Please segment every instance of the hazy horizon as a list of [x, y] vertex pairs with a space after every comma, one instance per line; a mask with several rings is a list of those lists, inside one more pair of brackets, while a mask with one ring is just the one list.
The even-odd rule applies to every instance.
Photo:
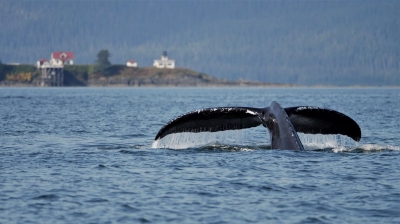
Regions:
[[240, 78], [268, 82], [302, 84], [363, 85], [400, 85], [400, 2], [392, 1], [304, 1], [300, 2], [286, 1], [95, 1], [30, 1], [0, 1], [0, 60], [4, 63], [14, 63], [33, 64], [41, 58], [49, 59], [52, 51], [72, 51], [75, 55], [74, 64], [92, 64], [96, 59], [96, 54], [103, 49], [107, 49], [111, 54], [110, 61], [114, 64], [124, 64], [130, 59], [136, 60], [140, 66], [151, 66], [154, 60], [160, 58], [162, 51], [167, 51], [170, 58], [176, 60], [176, 66], [188, 68], [220, 78], [235, 80]]

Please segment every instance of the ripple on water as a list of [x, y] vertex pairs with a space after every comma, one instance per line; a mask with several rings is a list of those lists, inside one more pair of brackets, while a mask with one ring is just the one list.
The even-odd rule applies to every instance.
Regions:
[[42, 195], [32, 198], [34, 200], [43, 200], [54, 201], [59, 199], [59, 196], [55, 194], [45, 194], [43, 195]]

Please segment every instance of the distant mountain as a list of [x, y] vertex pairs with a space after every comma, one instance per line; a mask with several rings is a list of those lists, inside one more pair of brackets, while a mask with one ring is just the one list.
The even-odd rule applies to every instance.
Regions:
[[75, 55], [75, 64], [92, 64], [96, 59], [96, 54], [102, 49], [107, 49], [111, 54], [110, 62], [123, 65], [128, 59], [135, 59], [140, 66], [151, 66], [154, 59], [158, 59], [163, 51], [167, 51], [170, 58], [175, 59], [178, 67], [185, 67], [221, 78], [233, 80], [241, 79], [278, 83], [352, 85], [400, 85], [400, 1], [259, 1], [255, 0], [219, 1], [117, 1], [102, 1], [50, 0], [32, 1], [20, 0], [8, 1], [0, 0], [0, 60], [4, 63], [16, 62], [33, 64], [43, 57], [49, 58], [52, 51], [72, 51]]

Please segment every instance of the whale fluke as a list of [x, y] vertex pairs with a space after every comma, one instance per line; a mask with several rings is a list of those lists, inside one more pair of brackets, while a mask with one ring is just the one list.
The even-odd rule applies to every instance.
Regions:
[[218, 107], [214, 108], [209, 108], [192, 111], [177, 117], [170, 121], [163, 127], [159, 131], [154, 140], [160, 139], [169, 134], [175, 133], [188, 132], [198, 133], [199, 132], [215, 132], [229, 130], [243, 129], [256, 127], [262, 124], [262, 122], [256, 114], [262, 113], [262, 109], [242, 107]]
[[162, 127], [154, 139], [158, 140], [170, 134], [185, 132], [215, 132], [229, 130], [243, 129], [255, 127], [263, 125], [269, 129], [271, 137], [271, 149], [291, 149], [304, 150], [303, 146], [297, 134], [299, 132], [313, 134], [339, 134], [348, 136], [358, 142], [361, 137], [361, 131], [356, 122], [349, 117], [339, 112], [324, 108], [303, 106], [297, 107], [283, 108], [273, 100], [269, 107], [263, 108], [239, 107], [221, 107], [201, 109], [184, 114], [175, 118]]
[[358, 142], [361, 138], [361, 130], [357, 123], [353, 119], [349, 117], [344, 114], [334, 110], [324, 108], [305, 106], [300, 106], [296, 107], [284, 108], [289, 117], [292, 124], [297, 132], [308, 134], [338, 134], [345, 135], [349, 137]]

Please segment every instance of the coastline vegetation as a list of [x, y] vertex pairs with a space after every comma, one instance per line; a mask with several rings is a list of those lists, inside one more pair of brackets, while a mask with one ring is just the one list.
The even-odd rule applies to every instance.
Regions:
[[35, 80], [38, 76], [39, 78], [40, 72], [32, 65], [12, 65], [2, 64], [0, 61], [0, 85], [5, 82], [10, 83], [31, 84], [33, 80]]
[[[203, 73], [197, 72], [186, 68], [164, 69], [160, 69], [152, 67], [141, 67], [137, 68], [124, 65], [110, 65], [101, 71], [96, 70], [96, 64], [89, 64], [85, 65], [64, 65], [64, 79], [63, 86], [149, 86], [241, 86], [260, 86], [273, 85], [267, 83], [247, 81], [243, 80], [233, 81], [216, 78]], [[32, 65], [2, 65], [0, 72], [0, 86], [40, 86], [41, 80], [41, 74], [39, 69]]]

